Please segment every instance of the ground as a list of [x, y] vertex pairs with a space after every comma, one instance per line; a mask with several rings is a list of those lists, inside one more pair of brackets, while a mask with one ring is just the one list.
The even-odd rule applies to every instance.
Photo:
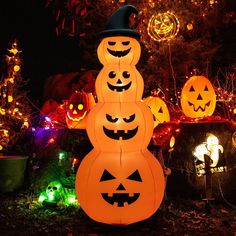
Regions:
[[37, 203], [37, 197], [26, 191], [15, 194], [0, 194], [0, 234], [5, 236], [12, 235], [22, 236], [39, 235], [48, 236], [46, 235], [69, 236], [86, 235], [90, 236], [103, 235], [110, 235], [114, 236], [123, 235], [161, 235], [182, 235], [187, 236], [198, 235], [221, 235], [225, 236], [236, 235], [236, 210], [233, 206], [229, 206], [224, 202], [212, 202], [209, 207], [205, 202], [200, 200], [179, 199], [168, 199], [164, 200], [160, 208], [153, 216], [146, 220], [126, 226], [112, 226], [96, 222], [92, 220], [78, 207], [67, 207], [63, 206], [48, 208], [42, 206]]

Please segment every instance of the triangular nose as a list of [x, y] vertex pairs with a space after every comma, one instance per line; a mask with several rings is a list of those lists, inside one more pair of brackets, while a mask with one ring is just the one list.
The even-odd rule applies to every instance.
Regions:
[[200, 92], [197, 98], [197, 100], [203, 100], [202, 95], [201, 97]]
[[122, 81], [119, 79], [118, 78], [117, 84], [122, 84]]
[[120, 184], [116, 190], [125, 190], [124, 186], [120, 183]]

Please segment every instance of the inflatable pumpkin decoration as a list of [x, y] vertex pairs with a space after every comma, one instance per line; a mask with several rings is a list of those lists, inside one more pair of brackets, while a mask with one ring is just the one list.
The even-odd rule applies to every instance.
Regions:
[[96, 80], [95, 86], [98, 98], [101, 103], [105, 101], [110, 102], [131, 102], [135, 99], [140, 100], [142, 96], [143, 92], [144, 85], [142, 77], [135, 67], [132, 67], [128, 65], [106, 65], [100, 72]]
[[69, 100], [66, 103], [66, 121], [68, 128], [85, 129], [86, 127], [86, 118], [87, 114], [91, 108], [95, 105], [95, 101], [93, 96], [92, 93], [86, 93], [83, 91], [79, 92], [75, 91], [71, 96]]
[[85, 156], [78, 169], [76, 176], [76, 191], [78, 200], [82, 208], [88, 216], [97, 221], [108, 224], [125, 225], [133, 223], [148, 218], [157, 210], [161, 203], [163, 198], [165, 185], [164, 180], [163, 171], [159, 162], [147, 149], [149, 143], [152, 136], [153, 124], [153, 116], [149, 108], [140, 100], [143, 92], [143, 81], [135, 66], [138, 61], [140, 54], [140, 47], [136, 38], [138, 38], [138, 33], [128, 28], [128, 18], [131, 13], [137, 13], [137, 10], [131, 5], [126, 5], [121, 7], [112, 15], [107, 27], [101, 34], [106, 39], [103, 39], [97, 51], [99, 59], [104, 66], [96, 80], [96, 91], [98, 98], [98, 102], [90, 111], [87, 118], [87, 132], [94, 149]]
[[154, 128], [159, 124], [161, 123], [170, 121], [170, 118], [169, 111], [165, 102], [159, 97], [154, 95], [155, 96], [150, 96], [146, 98], [143, 99], [144, 103], [150, 108], [152, 113], [154, 117]]
[[202, 117], [211, 116], [214, 112], [216, 104], [216, 95], [213, 87], [211, 83], [206, 77], [202, 76], [191, 76], [185, 84], [182, 90], [181, 97], [181, 105], [183, 112], [187, 117], [194, 118], [198, 118]]

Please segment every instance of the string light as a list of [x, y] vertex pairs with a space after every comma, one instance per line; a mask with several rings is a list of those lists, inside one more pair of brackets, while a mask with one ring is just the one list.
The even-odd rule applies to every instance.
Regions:
[[151, 17], [148, 24], [147, 31], [149, 36], [155, 41], [161, 42], [162, 41], [169, 40], [173, 39], [177, 35], [179, 31], [180, 25], [178, 18], [175, 15], [175, 14], [169, 11], [168, 11], [164, 13], [159, 13], [151, 16]]

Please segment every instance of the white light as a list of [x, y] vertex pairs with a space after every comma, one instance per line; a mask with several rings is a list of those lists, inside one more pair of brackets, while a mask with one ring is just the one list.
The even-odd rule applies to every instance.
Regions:
[[203, 162], [205, 162], [204, 157], [204, 155], [210, 156], [211, 162], [210, 166], [213, 167], [217, 166], [219, 159], [219, 150], [222, 154], [223, 152], [223, 148], [220, 144], [219, 146], [219, 141], [217, 137], [214, 135], [210, 133], [206, 135], [208, 136], [207, 137], [206, 142], [204, 142], [196, 146], [193, 152], [193, 155], [199, 160]]

